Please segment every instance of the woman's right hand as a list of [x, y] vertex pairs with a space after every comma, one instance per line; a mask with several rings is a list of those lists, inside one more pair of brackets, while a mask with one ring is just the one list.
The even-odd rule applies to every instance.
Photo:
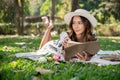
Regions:
[[46, 29], [51, 30], [53, 28], [53, 24], [51, 19], [50, 21], [47, 16], [43, 16], [42, 19], [44, 24], [46, 28]]
[[49, 24], [47, 28], [47, 29], [51, 30], [54, 26], [53, 25], [52, 20], [50, 20]]
[[83, 55], [79, 53], [78, 52], [75, 56], [80, 60], [82, 60], [86, 61], [90, 60], [92, 56], [88, 55], [90, 53], [84, 52], [86, 51], [83, 51]]

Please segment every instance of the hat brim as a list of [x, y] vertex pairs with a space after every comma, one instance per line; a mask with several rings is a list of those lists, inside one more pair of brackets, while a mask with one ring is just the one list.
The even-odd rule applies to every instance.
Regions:
[[69, 25], [70, 22], [73, 16], [82, 16], [88, 19], [94, 28], [95, 27], [96, 27], [97, 22], [94, 16], [88, 13], [78, 12], [71, 12], [67, 14], [64, 16], [64, 18], [65, 22]]

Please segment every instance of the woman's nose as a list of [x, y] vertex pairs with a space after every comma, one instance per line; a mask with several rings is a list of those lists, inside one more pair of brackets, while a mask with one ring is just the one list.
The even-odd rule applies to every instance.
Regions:
[[78, 28], [79, 25], [77, 24], [75, 24], [75, 28]]

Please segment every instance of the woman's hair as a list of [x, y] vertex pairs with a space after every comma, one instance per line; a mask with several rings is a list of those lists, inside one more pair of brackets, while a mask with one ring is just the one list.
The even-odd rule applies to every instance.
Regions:
[[[85, 29], [85, 30], [82, 35], [82, 39], [81, 42], [94, 41], [95, 41], [95, 37], [94, 39], [95, 35], [94, 37], [92, 31], [92, 26], [88, 19], [84, 18], [86, 17], [80, 16], [81, 19], [84, 25]], [[76, 41], [78, 42], [77, 38], [72, 26], [73, 22], [73, 16], [71, 20], [72, 21], [70, 21], [68, 34], [71, 40]]]

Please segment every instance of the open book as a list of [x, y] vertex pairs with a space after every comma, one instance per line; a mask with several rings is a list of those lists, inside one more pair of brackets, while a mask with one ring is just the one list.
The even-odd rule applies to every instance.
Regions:
[[93, 55], [97, 53], [98, 52], [100, 47], [100, 43], [97, 41], [92, 41], [80, 43], [80, 42], [69, 41], [68, 43], [68, 47], [66, 48], [65, 49], [65, 55], [64, 55], [66, 60], [72, 58], [70, 57], [74, 57], [76, 53], [80, 52], [78, 53], [82, 54], [84, 50], [86, 52], [90, 55]]

